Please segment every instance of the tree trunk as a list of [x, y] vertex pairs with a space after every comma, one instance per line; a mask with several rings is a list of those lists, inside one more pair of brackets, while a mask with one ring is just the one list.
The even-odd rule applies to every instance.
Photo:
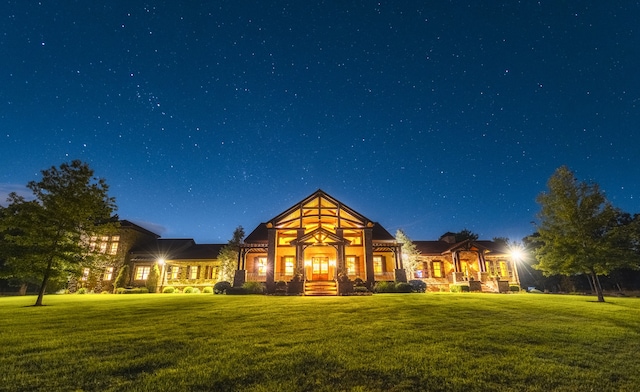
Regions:
[[28, 284], [26, 283], [22, 283], [20, 288], [19, 291], [19, 295], [21, 296], [25, 296], [28, 288]]
[[605, 302], [605, 301], [602, 288], [598, 277], [594, 270], [591, 271], [591, 276], [593, 283], [597, 296], [597, 301], [600, 302]]
[[53, 261], [53, 256], [49, 261], [47, 268], [44, 274], [42, 283], [39, 289], [38, 296], [36, 302], [33, 306], [42, 306], [43, 297], [45, 292], [47, 283], [51, 273], [51, 269]]

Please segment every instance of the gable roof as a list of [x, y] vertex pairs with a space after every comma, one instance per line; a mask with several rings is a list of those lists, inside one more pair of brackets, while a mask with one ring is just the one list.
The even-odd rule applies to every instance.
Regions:
[[456, 243], [452, 243], [441, 240], [436, 241], [412, 241], [420, 253], [424, 255], [441, 255], [459, 250], [463, 250], [475, 247], [476, 248], [483, 250], [489, 254], [507, 254], [510, 252], [504, 243], [487, 240], [475, 240], [477, 241], [466, 240]]
[[132, 260], [137, 261], [155, 261], [159, 259], [175, 260], [186, 259], [196, 260], [199, 259], [213, 259], [217, 258], [219, 251], [226, 244], [196, 244], [193, 239], [158, 239], [135, 246], [130, 252]]

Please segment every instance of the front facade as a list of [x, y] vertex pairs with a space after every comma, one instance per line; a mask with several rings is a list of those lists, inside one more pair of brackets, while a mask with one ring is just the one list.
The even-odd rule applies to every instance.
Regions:
[[233, 284], [238, 287], [248, 281], [264, 282], [268, 292], [273, 290], [275, 282], [299, 279], [306, 281], [335, 281], [341, 276], [346, 276], [351, 279], [362, 278], [371, 289], [375, 281], [407, 281], [402, 265], [401, 246], [390, 233], [379, 224], [365, 217], [322, 191], [319, 190], [267, 222], [262, 223], [249, 234], [240, 248], [238, 266]]

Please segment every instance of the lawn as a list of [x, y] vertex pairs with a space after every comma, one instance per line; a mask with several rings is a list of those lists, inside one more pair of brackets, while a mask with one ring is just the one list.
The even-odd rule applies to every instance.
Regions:
[[32, 307], [35, 297], [0, 298], [0, 391], [162, 391], [606, 391], [637, 391], [640, 386], [640, 298], [608, 298], [608, 303], [596, 303], [592, 297], [524, 294], [382, 294], [366, 297], [319, 297], [231, 296], [204, 294], [46, 295], [43, 307]]

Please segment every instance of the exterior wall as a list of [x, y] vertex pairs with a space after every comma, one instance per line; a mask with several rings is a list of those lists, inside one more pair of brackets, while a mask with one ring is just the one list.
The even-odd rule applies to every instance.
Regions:
[[218, 276], [220, 269], [220, 265], [218, 261], [214, 259], [204, 260], [167, 260], [163, 271], [161, 271], [161, 275], [159, 286], [166, 287], [170, 286], [178, 289], [182, 289], [186, 287], [194, 287], [201, 288], [214, 285], [218, 280]]

